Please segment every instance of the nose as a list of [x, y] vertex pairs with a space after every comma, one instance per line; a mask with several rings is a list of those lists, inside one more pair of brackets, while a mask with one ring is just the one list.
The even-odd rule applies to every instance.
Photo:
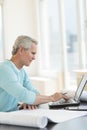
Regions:
[[34, 61], [36, 58], [34, 54], [32, 58]]

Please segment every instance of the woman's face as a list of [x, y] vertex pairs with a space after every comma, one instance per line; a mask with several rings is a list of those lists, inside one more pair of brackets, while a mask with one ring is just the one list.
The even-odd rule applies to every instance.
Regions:
[[37, 51], [37, 45], [33, 43], [31, 46], [31, 48], [30, 48], [27, 50], [26, 50], [23, 48], [21, 55], [21, 64], [27, 66], [29, 66], [32, 61], [35, 60], [35, 56]]

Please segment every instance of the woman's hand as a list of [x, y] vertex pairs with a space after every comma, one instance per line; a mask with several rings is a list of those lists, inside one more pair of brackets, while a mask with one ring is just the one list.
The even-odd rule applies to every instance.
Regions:
[[61, 93], [57, 93], [59, 92], [55, 93], [52, 95], [51, 96], [52, 103], [53, 102], [60, 100], [62, 98], [66, 100], [68, 100], [68, 97]]
[[24, 103], [22, 103], [20, 104], [19, 102], [18, 106], [19, 110], [23, 109], [27, 110], [26, 109], [30, 110], [35, 109], [37, 109], [37, 106], [36, 105], [32, 105]]

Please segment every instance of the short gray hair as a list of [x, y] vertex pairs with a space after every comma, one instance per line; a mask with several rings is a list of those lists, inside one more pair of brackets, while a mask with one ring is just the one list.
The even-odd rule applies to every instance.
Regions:
[[20, 46], [21, 48], [21, 46], [26, 50], [27, 50], [31, 47], [32, 43], [33, 43], [37, 45], [37, 41], [30, 37], [25, 35], [20, 35], [22, 36], [18, 36], [14, 43], [12, 51], [12, 55], [15, 55], [17, 52]]

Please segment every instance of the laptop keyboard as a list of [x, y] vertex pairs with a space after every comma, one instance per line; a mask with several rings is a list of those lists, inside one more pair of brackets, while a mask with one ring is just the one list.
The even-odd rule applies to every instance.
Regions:
[[55, 102], [51, 102], [50, 105], [57, 105], [65, 103], [65, 100], [63, 99], [61, 99]]
[[74, 103], [76, 102], [72, 99], [67, 100], [63, 99], [62, 99], [58, 100], [59, 101], [49, 103], [49, 105], [52, 105], [50, 106], [55, 105], [60, 105], [68, 103]]

